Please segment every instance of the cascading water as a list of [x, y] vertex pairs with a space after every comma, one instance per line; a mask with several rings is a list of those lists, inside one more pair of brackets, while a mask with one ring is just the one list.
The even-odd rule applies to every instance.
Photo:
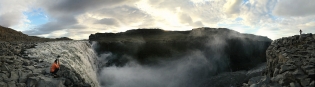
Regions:
[[[217, 51], [209, 53], [198, 50], [191, 50], [186, 54], [181, 56], [178, 60], [172, 61], [165, 61], [161, 60], [160, 64], [155, 66], [151, 66], [141, 65], [130, 56], [128, 55], [122, 55], [131, 60], [124, 66], [119, 67], [113, 66], [107, 67], [103, 67], [104, 64], [107, 63], [109, 58], [115, 58], [115, 55], [110, 52], [106, 53], [101, 53], [97, 55], [94, 50], [98, 48], [98, 44], [96, 42], [92, 42], [92, 46], [88, 41], [58, 41], [54, 42], [40, 43], [34, 48], [26, 50], [25, 53], [28, 54], [28, 57], [36, 59], [41, 59], [46, 62], [51, 63], [56, 59], [57, 55], [61, 56], [60, 60], [61, 64], [78, 73], [88, 83], [95, 87], [101, 86], [106, 87], [194, 87], [215, 86], [219, 86], [227, 81], [233, 81], [226, 85], [235, 85], [235, 83], [243, 82], [236, 79], [241, 78], [248, 78], [245, 76], [249, 76], [253, 73], [259, 72], [264, 69], [260, 67], [254, 70], [250, 70], [249, 72], [236, 72], [236, 74], [231, 73], [219, 74], [218, 73], [222, 72], [222, 68], [227, 68], [229, 64], [225, 58], [224, 60], [224, 54], [217, 52], [221, 52], [218, 47], [222, 47], [220, 43], [210, 43], [218, 48], [212, 50]], [[218, 83], [219, 85], [213, 85]]]
[[60, 61], [61, 65], [63, 65], [73, 70], [78, 73], [81, 77], [85, 79], [86, 82], [90, 84], [94, 87], [98, 87], [99, 85], [98, 80], [97, 82], [96, 69], [97, 71], [96, 62], [97, 56], [91, 47], [91, 45], [87, 42], [89, 41], [55, 41], [57, 42], [53, 42], [39, 43], [35, 48], [26, 50], [25, 53], [28, 54], [28, 57], [41, 59], [46, 62], [51, 63], [56, 59], [57, 55], [61, 55]]

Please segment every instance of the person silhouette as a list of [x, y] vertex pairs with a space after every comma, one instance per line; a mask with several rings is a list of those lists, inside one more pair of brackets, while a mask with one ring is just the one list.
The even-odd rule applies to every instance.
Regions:
[[[50, 71], [54, 77], [54, 78], [58, 77], [57, 72], [58, 72], [60, 68], [60, 64], [59, 59], [56, 59], [52, 65], [51, 66]], [[58, 54], [57, 58], [61, 57], [59, 55]]]
[[302, 34], [302, 30], [300, 28], [300, 36]]

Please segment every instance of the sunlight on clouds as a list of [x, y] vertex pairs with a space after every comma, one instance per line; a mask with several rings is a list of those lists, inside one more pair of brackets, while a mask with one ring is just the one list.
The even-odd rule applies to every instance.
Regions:
[[[291, 0], [215, 0], [107, 0], [87, 1], [81, 0], [77, 3], [73, 3], [69, 0], [55, 2], [47, 4], [48, 0], [30, 0], [26, 1], [12, 0], [0, 0], [0, 25], [4, 26], [8, 26], [19, 31], [28, 30], [32, 30], [23, 32], [27, 34], [48, 37], [60, 37], [64, 36], [76, 39], [87, 39], [89, 34], [100, 32], [122, 32], [130, 29], [145, 28], [159, 28], [167, 30], [190, 30], [197, 27], [226, 28], [238, 31], [242, 33], [248, 33], [266, 36], [272, 39], [299, 34], [297, 30], [301, 29], [306, 33], [315, 33], [315, 19], [314, 0], [303, 0], [299, 1]], [[42, 26], [29, 24], [33, 21], [33, 19], [28, 19], [24, 12], [27, 12], [34, 8], [43, 9], [48, 20], [47, 25]], [[81, 5], [77, 8], [72, 5]], [[59, 7], [64, 9], [58, 9]], [[303, 7], [298, 7], [303, 5]]]
[[255, 33], [253, 34], [259, 35], [266, 36], [271, 39], [274, 40], [278, 38], [280, 37], [278, 36], [282, 36], [278, 34], [280, 33], [277, 33], [274, 29], [266, 28], [262, 28], [260, 29]]
[[228, 14], [227, 15], [233, 18], [239, 17], [238, 16], [238, 15], [240, 11], [240, 7], [243, 0], [229, 0], [224, 4], [223, 9], [224, 7], [224, 12]]
[[[160, 20], [163, 22], [164, 21], [170, 24], [171, 25], [177, 26], [180, 25], [179, 20], [178, 21], [176, 13], [173, 12], [168, 9], [161, 9], [152, 7], [150, 4], [148, 4], [147, 0], [143, 0], [135, 4], [138, 4], [137, 6], [139, 7], [137, 8], [142, 8], [140, 9], [146, 12], [155, 18], [155, 19]], [[177, 8], [173, 8], [173, 10], [179, 9]]]
[[306, 33], [314, 33], [315, 31], [314, 27], [315, 29], [315, 21], [311, 21], [313, 22], [304, 23], [306, 24], [301, 24], [297, 25], [299, 29], [301, 29]]

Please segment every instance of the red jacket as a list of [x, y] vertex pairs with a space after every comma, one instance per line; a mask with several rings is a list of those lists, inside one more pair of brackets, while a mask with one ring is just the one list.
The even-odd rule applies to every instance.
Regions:
[[58, 64], [54, 62], [51, 67], [50, 72], [53, 72], [57, 69], [59, 69], [59, 64]]

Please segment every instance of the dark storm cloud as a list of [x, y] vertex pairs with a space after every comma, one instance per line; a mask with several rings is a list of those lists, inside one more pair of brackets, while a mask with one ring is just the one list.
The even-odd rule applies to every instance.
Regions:
[[24, 31], [24, 33], [31, 35], [35, 35], [48, 34], [54, 31], [61, 30], [65, 28], [70, 27], [77, 23], [77, 21], [74, 17], [68, 16], [68, 18], [65, 14], [65, 16], [56, 18], [55, 21], [49, 22], [38, 27], [38, 28], [30, 30]]
[[117, 25], [117, 23], [115, 19], [111, 18], [104, 18], [95, 22], [96, 24], [100, 24], [113, 25]]
[[13, 12], [9, 12], [11, 13], [0, 14], [0, 25], [5, 27], [9, 27], [13, 25], [18, 24], [20, 21], [21, 18], [22, 20], [23, 16], [21, 15]]
[[[88, 10], [95, 9], [99, 9], [101, 7], [106, 7], [118, 5], [122, 3], [123, 2], [130, 1], [134, 1], [132, 0], [74, 0], [76, 1], [70, 0], [63, 0], [57, 1], [48, 0], [41, 2], [41, 3], [44, 8], [45, 6], [47, 10], [54, 13], [65, 14], [79, 14]], [[48, 3], [50, 4], [47, 4]]]
[[[25, 33], [31, 35], [35, 35], [48, 34], [54, 31], [61, 30], [67, 28], [72, 28], [78, 23], [77, 20], [76, 16], [81, 15], [89, 11], [98, 9], [107, 8], [113, 6], [119, 5], [123, 3], [127, 3], [135, 1], [133, 0], [74, 0], [76, 1], [70, 0], [60, 0], [58, 1], [47, 0], [43, 1], [39, 1], [38, 3], [38, 6], [43, 9], [44, 9], [47, 14], [53, 20], [32, 30], [25, 31]], [[105, 23], [113, 24], [114, 22], [115, 21], [106, 20], [102, 20], [100, 21], [104, 21], [100, 23]], [[82, 25], [81, 28], [75, 27], [74, 28], [79, 29], [82, 29]]]

